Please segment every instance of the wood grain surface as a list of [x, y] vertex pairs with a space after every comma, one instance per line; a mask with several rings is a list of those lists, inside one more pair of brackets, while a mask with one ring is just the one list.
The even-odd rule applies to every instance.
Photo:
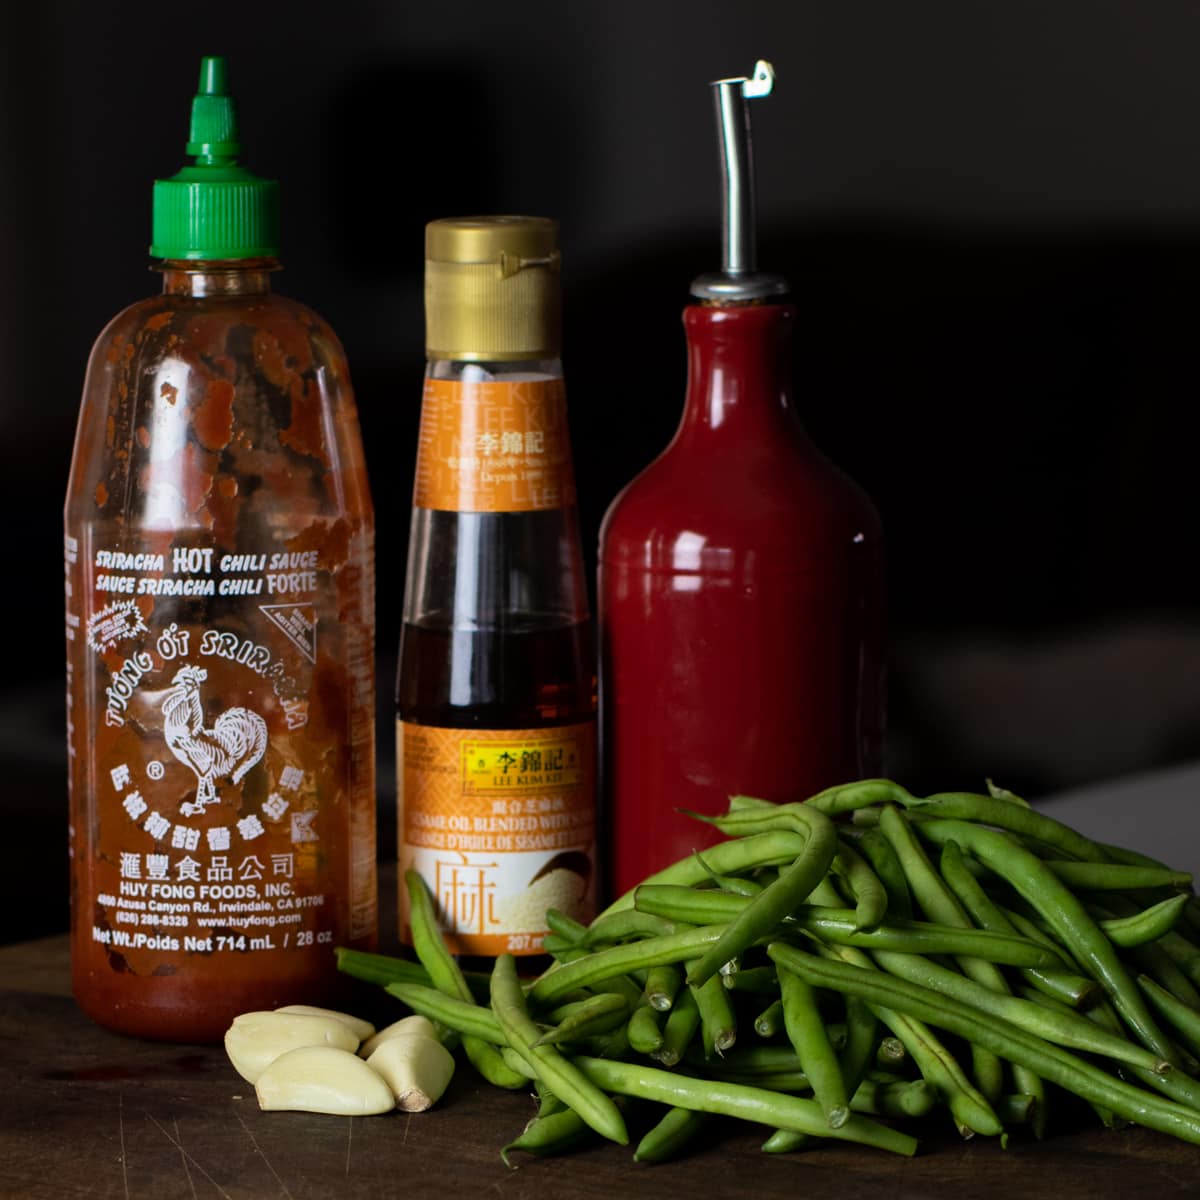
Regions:
[[[721, 1125], [698, 1151], [676, 1163], [648, 1168], [632, 1161], [632, 1149], [600, 1144], [555, 1160], [513, 1156], [517, 1169], [506, 1169], [498, 1153], [535, 1112], [530, 1096], [491, 1089], [464, 1064], [439, 1106], [425, 1114], [356, 1118], [259, 1112], [252, 1089], [233, 1072], [220, 1049], [142, 1042], [107, 1033], [84, 1018], [67, 995], [67, 942], [65, 936], [0, 949], [0, 1197], [27, 1200], [62, 1197], [171, 1199], [276, 1197], [309, 1200], [462, 1195], [506, 1198], [722, 1196], [867, 1198], [978, 1197], [1124, 1197], [1142, 1191], [1158, 1199], [1200, 1195], [1200, 1149], [1145, 1130], [1074, 1129], [1039, 1142], [1017, 1132], [1006, 1151], [995, 1140], [960, 1141], [944, 1117], [924, 1134], [918, 1156], [905, 1160], [874, 1150], [832, 1143], [801, 1154], [770, 1156], [758, 1152], [767, 1130]], [[360, 1007], [392, 1020], [397, 1011], [377, 1008], [383, 993], [366, 988]]]

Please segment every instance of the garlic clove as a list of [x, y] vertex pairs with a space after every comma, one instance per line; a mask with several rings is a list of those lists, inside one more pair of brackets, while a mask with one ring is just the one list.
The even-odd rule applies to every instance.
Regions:
[[396, 1106], [393, 1094], [385, 1080], [352, 1052], [330, 1046], [303, 1046], [280, 1055], [259, 1076], [255, 1086], [260, 1108], [265, 1111], [300, 1111], [352, 1116], [366, 1116], [390, 1111]]
[[436, 1031], [432, 1022], [426, 1017], [419, 1015], [413, 1015], [401, 1019], [386, 1027], [364, 1041], [358, 1052], [364, 1058], [369, 1058], [379, 1046], [391, 1038], [404, 1035], [418, 1035], [436, 1039]]
[[237, 1072], [250, 1083], [255, 1083], [265, 1069], [280, 1056], [299, 1047], [324, 1046], [352, 1053], [358, 1048], [359, 1040], [344, 1022], [331, 1017], [279, 1012], [251, 1012], [236, 1016], [225, 1036], [224, 1043], [227, 1055]]
[[397, 1107], [404, 1111], [417, 1112], [426, 1110], [442, 1096], [452, 1077], [455, 1065], [453, 1057], [437, 1039], [419, 1034], [398, 1034], [384, 1041], [370, 1056], [365, 1064], [384, 1080], [394, 1096]]
[[361, 1043], [375, 1035], [375, 1028], [370, 1022], [346, 1013], [319, 1007], [304, 1005], [287, 1005], [274, 1010], [279, 1013], [330, 1017], [346, 1023]]

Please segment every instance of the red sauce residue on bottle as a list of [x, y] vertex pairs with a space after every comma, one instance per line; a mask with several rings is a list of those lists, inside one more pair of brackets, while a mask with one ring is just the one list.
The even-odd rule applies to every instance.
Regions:
[[791, 402], [789, 347], [794, 311], [784, 305], [690, 306], [683, 313], [689, 352], [689, 380], [683, 420], [671, 445], [613, 501], [601, 531], [599, 602], [602, 727], [611, 881], [617, 895], [669, 863], [721, 838], [716, 831], [679, 813], [682, 808], [710, 814], [725, 810], [730, 793], [750, 794], [776, 801], [800, 800], [825, 786], [880, 772], [883, 714], [882, 555], [879, 519], [867, 496], [820, 454], [802, 430]]

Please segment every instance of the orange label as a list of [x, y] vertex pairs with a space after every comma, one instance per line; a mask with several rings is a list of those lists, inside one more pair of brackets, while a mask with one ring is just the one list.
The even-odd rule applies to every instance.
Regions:
[[[449, 947], [454, 953], [493, 956], [501, 953], [534, 954], [541, 952], [546, 908], [556, 908], [586, 923], [595, 904], [595, 723], [516, 731], [457, 730], [398, 722], [399, 804], [399, 870], [416, 869], [432, 890]], [[408, 939], [409, 923], [407, 895], [401, 888], [401, 930]]]
[[574, 506], [575, 500], [563, 381], [555, 380], [474, 382], [426, 380], [423, 399], [416, 470], [414, 503], [417, 507], [466, 512], [526, 512]]

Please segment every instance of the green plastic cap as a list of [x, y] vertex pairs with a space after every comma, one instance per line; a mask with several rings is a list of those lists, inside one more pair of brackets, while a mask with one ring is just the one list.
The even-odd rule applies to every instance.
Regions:
[[226, 62], [222, 57], [204, 57], [201, 61], [199, 85], [192, 104], [190, 134], [185, 152], [195, 160], [170, 178], [154, 181], [151, 256], [167, 259], [216, 260], [277, 256], [279, 239], [278, 182], [256, 176], [237, 164], [240, 147], [235, 107], [226, 85]]

